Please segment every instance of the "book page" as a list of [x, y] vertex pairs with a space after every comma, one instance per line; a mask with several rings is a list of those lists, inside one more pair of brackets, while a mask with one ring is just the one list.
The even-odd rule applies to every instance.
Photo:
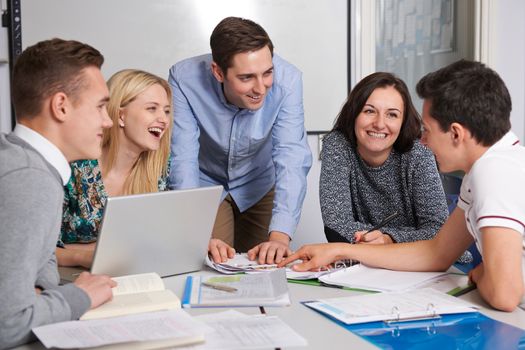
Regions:
[[144, 274], [140, 274], [124, 276], [112, 278], [116, 283], [117, 281], [117, 286], [112, 289], [114, 296], [121, 295], [144, 292], [164, 290], [165, 288], [164, 284], [162, 280], [158, 274], [154, 273], [146, 273]]
[[99, 320], [62, 322], [34, 328], [33, 332], [46, 347], [69, 348], [80, 348], [93, 347], [128, 342], [164, 340], [178, 338], [182, 339], [187, 338], [195, 342], [203, 340], [203, 334], [208, 331], [207, 326], [196, 320], [182, 310], [167, 311], [135, 315], [122, 317]]
[[115, 296], [112, 300], [94, 309], [88, 311], [80, 317], [80, 320], [86, 320], [119, 316], [152, 311], [167, 310], [180, 308], [180, 300], [172, 291], [168, 290], [120, 295]]

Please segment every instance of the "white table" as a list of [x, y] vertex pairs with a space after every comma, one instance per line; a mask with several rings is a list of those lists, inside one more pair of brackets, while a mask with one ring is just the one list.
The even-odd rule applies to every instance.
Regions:
[[[293, 283], [288, 283], [292, 304], [288, 307], [268, 307], [264, 309], [268, 315], [275, 315], [279, 317], [301, 335], [308, 340], [308, 346], [300, 349], [321, 349], [329, 346], [330, 350], [345, 349], [376, 349], [376, 347], [325, 317], [304, 306], [299, 302], [314, 299], [357, 295], [357, 292], [333, 288], [313, 286]], [[494, 319], [511, 324], [525, 330], [525, 311], [518, 309], [511, 313], [500, 312], [492, 309], [480, 298], [479, 294], [476, 290], [459, 297], [479, 306], [481, 312]], [[166, 287], [182, 298], [186, 275], [181, 275], [163, 279]], [[197, 315], [222, 311], [224, 309], [212, 308], [198, 308], [196, 309], [186, 309], [191, 315]], [[29, 350], [46, 349], [38, 342], [14, 348], [18, 350]], [[235, 310], [248, 314], [256, 314], [261, 313], [259, 307], [249, 307], [247, 308], [239, 308]], [[193, 274], [208, 275], [218, 273], [207, 268]]]

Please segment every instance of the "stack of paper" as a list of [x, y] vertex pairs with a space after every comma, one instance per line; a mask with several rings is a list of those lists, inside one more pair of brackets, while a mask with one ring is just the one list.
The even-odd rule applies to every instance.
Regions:
[[[233, 258], [228, 260], [224, 263], [216, 263], [211, 260], [209, 256], [206, 256], [206, 264], [210, 267], [219, 272], [225, 274], [251, 273], [268, 272], [278, 269], [276, 264], [258, 264], [257, 261], [248, 260], [247, 254], [243, 253], [241, 254], [236, 254]], [[297, 272], [288, 267], [286, 269], [286, 278], [291, 279], [298, 280], [315, 279], [334, 270], [328, 270], [312, 272], [311, 271], [303, 272]]]
[[277, 264], [258, 264], [257, 261], [253, 261], [248, 259], [247, 254], [243, 253], [244, 254], [236, 254], [233, 258], [229, 259], [224, 263], [214, 263], [207, 254], [206, 259], [206, 264], [210, 267], [221, 273], [226, 274], [232, 274], [248, 272], [260, 272], [269, 271], [277, 269]]

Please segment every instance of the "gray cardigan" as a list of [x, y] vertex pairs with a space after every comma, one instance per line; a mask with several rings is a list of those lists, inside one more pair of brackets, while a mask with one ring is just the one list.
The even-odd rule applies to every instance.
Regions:
[[[51, 323], [77, 319], [90, 307], [90, 299], [84, 291], [72, 284], [60, 286], [55, 255], [55, 248], [60, 228], [64, 193], [60, 175], [35, 149], [13, 134], [8, 135], [0, 134], [0, 268], [0, 349], [14, 346], [34, 340], [30, 330], [34, 327]], [[35, 286], [42, 288], [43, 292], [38, 296], [35, 291]]]
[[[368, 230], [392, 213], [397, 211], [401, 214], [380, 231], [390, 235], [395, 242], [406, 242], [431, 239], [447, 219], [448, 213], [445, 195], [443, 189], [432, 153], [417, 140], [410, 151], [403, 153], [393, 150], [384, 164], [378, 167], [371, 167], [365, 164], [354, 148], [339, 131], [333, 131], [323, 139], [322, 166], [320, 181], [320, 202], [325, 231], [335, 231], [342, 239], [350, 242], [354, 242], [354, 232], [362, 230]], [[327, 234], [330, 241], [334, 239]]]

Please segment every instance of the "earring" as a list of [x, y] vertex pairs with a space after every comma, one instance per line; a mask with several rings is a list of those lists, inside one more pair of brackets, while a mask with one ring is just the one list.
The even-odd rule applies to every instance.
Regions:
[[122, 128], [124, 128], [124, 123], [121, 119], [121, 121], [119, 121], [119, 126]]

